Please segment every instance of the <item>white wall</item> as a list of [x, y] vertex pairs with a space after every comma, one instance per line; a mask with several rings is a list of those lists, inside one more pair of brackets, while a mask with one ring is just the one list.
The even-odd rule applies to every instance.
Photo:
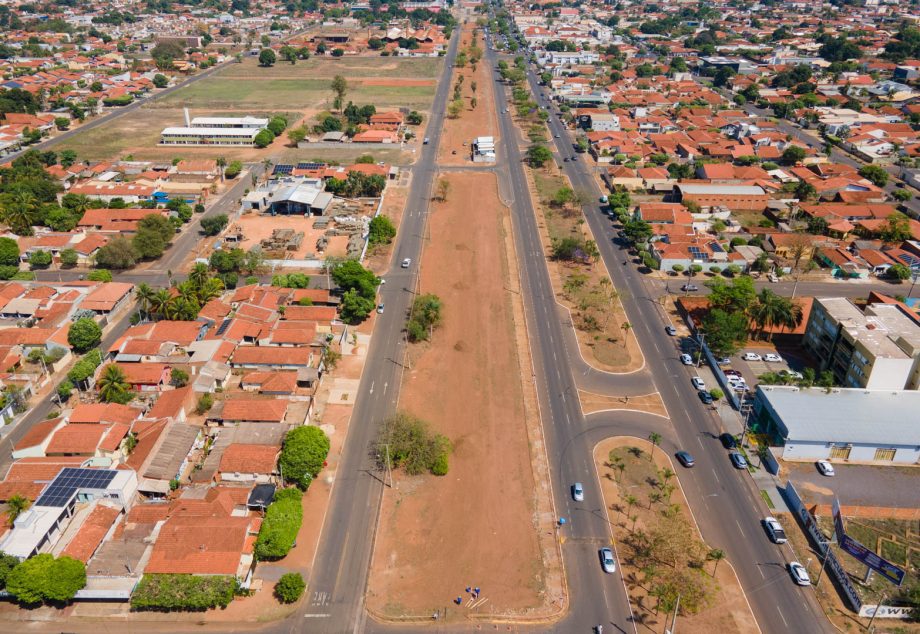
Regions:
[[913, 358], [901, 358], [897, 359], [877, 357], [874, 361], [869, 379], [865, 387], [869, 389], [882, 389], [903, 390], [909, 381], [914, 362]]
[[[875, 462], [875, 451], [879, 448], [897, 448], [893, 463], [881, 462], [876, 464], [914, 464], [920, 462], [920, 447], [913, 446], [883, 445], [853, 445], [848, 462], [855, 463], [870, 463]], [[830, 458], [831, 447], [830, 443], [800, 442], [787, 439], [782, 456], [784, 460], [797, 461], [810, 461]]]

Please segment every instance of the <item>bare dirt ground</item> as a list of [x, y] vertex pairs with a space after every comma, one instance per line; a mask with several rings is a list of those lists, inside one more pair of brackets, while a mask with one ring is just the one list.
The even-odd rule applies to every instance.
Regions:
[[[470, 145], [473, 139], [479, 136], [492, 136], [499, 140], [492, 83], [489, 77], [489, 65], [481, 60], [474, 71], [470, 63], [463, 68], [454, 68], [451, 84], [451, 91], [460, 77], [464, 77], [461, 87], [463, 101], [465, 105], [458, 119], [445, 118], [439, 149], [439, 165], [472, 165], [470, 154]], [[465, 24], [462, 29], [461, 50], [466, 48], [473, 42], [473, 25]], [[481, 34], [476, 33], [477, 44], [481, 49], [484, 43]], [[475, 96], [478, 104], [474, 110], [471, 106], [471, 99]], [[472, 90], [472, 83], [476, 83], [476, 92]]]
[[[628, 437], [613, 437], [603, 441], [594, 448], [595, 466], [599, 474], [609, 520], [613, 530], [617, 546], [617, 551], [639, 633], [660, 633], [665, 623], [665, 614], [655, 610], [655, 599], [650, 596], [647, 582], [642, 581], [644, 573], [631, 565], [628, 557], [629, 547], [623, 544], [632, 531], [647, 530], [653, 527], [660, 507], [648, 501], [647, 477], [655, 478], [655, 469], [675, 469], [668, 455], [645, 440]], [[727, 560], [716, 565], [707, 561], [699, 574], [712, 576], [715, 590], [707, 607], [692, 615], [680, 615], [680, 629], [684, 632], [704, 633], [719, 632], [757, 632], [757, 625], [734, 571]], [[686, 522], [700, 539], [698, 528], [681, 489], [678, 485], [670, 496], [670, 505], [677, 505]], [[608, 456], [611, 450], [616, 450], [625, 458], [626, 468], [621, 474], [608, 467]], [[644, 452], [637, 458], [628, 454], [623, 449], [636, 446]], [[625, 497], [630, 493], [639, 500], [628, 509]], [[636, 521], [628, 519], [626, 511], [631, 510]], [[649, 462], [649, 452], [653, 450], [653, 462]]]
[[[444, 324], [434, 332], [433, 342], [415, 350], [410, 370], [406, 371], [399, 407], [430, 422], [433, 429], [449, 437], [454, 445], [449, 474], [441, 478], [395, 476], [399, 486], [384, 497], [367, 598], [369, 611], [379, 618], [426, 617], [447, 606], [469, 586], [480, 586], [485, 601], [477, 611], [483, 615], [530, 615], [547, 603], [547, 574], [538, 533], [539, 511], [527, 431], [525, 397], [521, 382], [523, 372], [516, 346], [510, 294], [504, 289], [509, 272], [502, 223], [508, 212], [498, 200], [495, 178], [489, 173], [452, 173], [445, 176], [452, 184], [449, 200], [435, 204], [431, 213], [431, 237], [421, 261], [421, 291], [438, 293], [444, 304]], [[453, 606], [447, 618], [466, 618], [470, 610]]]
[[608, 410], [635, 410], [647, 412], [667, 417], [668, 413], [658, 392], [651, 394], [631, 397], [609, 396], [578, 390], [578, 394], [582, 409], [585, 414]]
[[[408, 197], [410, 176], [406, 175], [399, 182], [389, 184], [385, 192], [381, 214], [390, 219], [398, 231]], [[388, 269], [393, 249], [393, 243], [369, 248], [366, 256], [364, 265], [378, 275], [381, 275]]]

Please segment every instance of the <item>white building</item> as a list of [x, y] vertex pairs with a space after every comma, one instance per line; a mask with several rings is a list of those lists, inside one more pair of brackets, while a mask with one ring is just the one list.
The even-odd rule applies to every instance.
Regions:
[[895, 464], [915, 464], [920, 462], [920, 418], [916, 415], [920, 407], [920, 392], [835, 388], [829, 392], [821, 388], [802, 389], [789, 386], [757, 386], [752, 425], [756, 431], [769, 435], [772, 444], [781, 446], [783, 460], [808, 461], [826, 459], [856, 463]]
[[473, 162], [495, 162], [496, 157], [494, 137], [490, 136], [482, 136], [475, 139], [472, 144]]
[[24, 559], [39, 553], [50, 551], [66, 529], [76, 510], [76, 504], [102, 500], [127, 510], [132, 503], [138, 486], [136, 473], [132, 470], [99, 469], [67, 467], [62, 469], [51, 483], [47, 485], [33, 505], [17, 517], [12, 530], [6, 534], [0, 543], [0, 551]]
[[198, 117], [190, 119], [188, 109], [184, 110], [185, 125], [178, 127], [167, 127], [161, 133], [160, 145], [178, 145], [187, 146], [210, 145], [233, 146], [252, 146], [258, 133], [268, 125], [270, 119], [250, 116], [238, 117]]

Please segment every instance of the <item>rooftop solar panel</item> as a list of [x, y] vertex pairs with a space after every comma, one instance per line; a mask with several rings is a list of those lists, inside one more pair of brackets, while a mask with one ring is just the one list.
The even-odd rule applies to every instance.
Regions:
[[287, 175], [292, 173], [294, 166], [286, 164], [278, 164], [280, 165], [275, 165], [272, 173], [275, 175]]
[[223, 335], [228, 328], [232, 322], [232, 319], [224, 319], [216, 332], [217, 336]]
[[325, 163], [313, 162], [299, 162], [296, 167], [299, 170], [316, 170], [321, 169], [325, 167]]
[[67, 467], [63, 469], [45, 489], [36, 501], [35, 506], [58, 507], [65, 506], [78, 489], [104, 489], [109, 485], [118, 472], [114, 470], [109, 470]]

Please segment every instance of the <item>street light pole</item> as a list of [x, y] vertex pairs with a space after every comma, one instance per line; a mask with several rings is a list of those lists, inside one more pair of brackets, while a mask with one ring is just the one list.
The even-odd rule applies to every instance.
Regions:
[[823, 573], [828, 558], [831, 551], [830, 547], [831, 541], [827, 541], [823, 542], [819, 542], [825, 547], [825, 552], [823, 557], [821, 566], [817, 577], [815, 583], [815, 587], [819, 586], [820, 579]]
[[705, 333], [699, 333], [699, 352], [696, 369], [700, 368], [703, 355], [703, 347], [705, 339]]
[[873, 630], [873, 624], [876, 617], [882, 605], [886, 598], [886, 596], [882, 595], [871, 617], [867, 627], [867, 632], [871, 633]]

